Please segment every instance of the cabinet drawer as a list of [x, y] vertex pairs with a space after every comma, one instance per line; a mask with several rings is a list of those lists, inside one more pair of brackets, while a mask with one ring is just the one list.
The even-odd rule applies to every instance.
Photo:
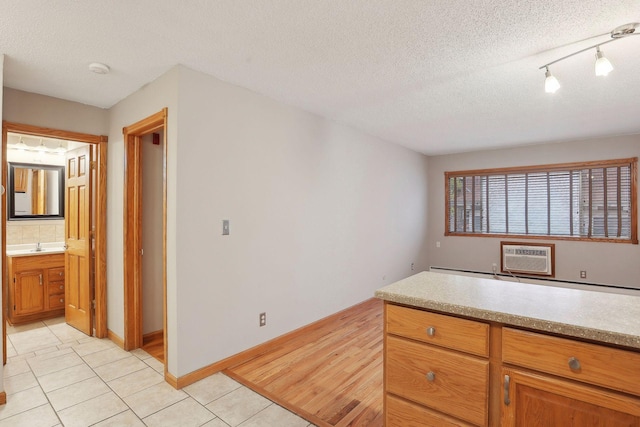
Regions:
[[386, 340], [385, 367], [385, 379], [388, 392], [446, 413], [476, 425], [485, 426], [487, 422], [488, 378], [489, 365], [487, 361], [396, 337], [388, 336]]
[[385, 426], [389, 427], [471, 427], [472, 425], [452, 418], [443, 414], [439, 414], [421, 406], [403, 400], [387, 394], [386, 399]]
[[18, 256], [10, 256], [13, 271], [15, 272], [33, 269], [38, 269], [61, 268], [64, 270], [65, 261], [64, 260], [64, 254], [48, 254], [44, 255]]
[[509, 363], [556, 375], [629, 393], [640, 395], [640, 353], [618, 349], [587, 343], [508, 328], [504, 328], [502, 338], [502, 353], [503, 361]]
[[64, 287], [64, 282], [57, 281], [59, 282], [49, 282], [48, 287], [48, 295], [50, 296], [60, 294], [64, 295], [65, 290]]
[[386, 321], [387, 333], [398, 335], [452, 349], [487, 357], [489, 352], [489, 325], [481, 322], [473, 321], [390, 304], [386, 304]]
[[65, 308], [63, 307], [65, 306], [64, 299], [64, 295], [53, 295], [49, 296], [49, 309]]
[[65, 268], [63, 267], [59, 267], [57, 268], [52, 268], [48, 269], [48, 278], [50, 281], [59, 280], [64, 280]]

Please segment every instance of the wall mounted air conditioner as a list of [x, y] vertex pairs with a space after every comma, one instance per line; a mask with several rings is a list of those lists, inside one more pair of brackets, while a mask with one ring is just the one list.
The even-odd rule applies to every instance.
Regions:
[[538, 275], [552, 277], [555, 275], [554, 268], [555, 245], [551, 244], [508, 242], [501, 242], [501, 271], [504, 273], [515, 274]]

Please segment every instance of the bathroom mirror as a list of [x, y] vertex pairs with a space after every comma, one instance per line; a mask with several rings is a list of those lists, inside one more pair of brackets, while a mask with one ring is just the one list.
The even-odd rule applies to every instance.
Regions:
[[7, 202], [9, 220], [46, 219], [64, 219], [64, 166], [9, 162], [9, 176]]

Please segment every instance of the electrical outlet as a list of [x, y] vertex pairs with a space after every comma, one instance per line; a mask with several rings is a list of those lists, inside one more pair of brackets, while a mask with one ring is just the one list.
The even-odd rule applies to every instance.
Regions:
[[230, 234], [229, 225], [229, 220], [223, 220], [222, 235], [228, 235]]
[[587, 272], [585, 270], [581, 270], [583, 271], [580, 271], [580, 278], [582, 279], [586, 279], [587, 277]]
[[492, 271], [495, 276], [497, 273], [497, 265], [498, 264], [494, 263], [492, 265]]
[[441, 241], [437, 241], [436, 244], [436, 248], [440, 248], [441, 243], [439, 242]]
[[259, 314], [259, 326], [261, 327], [266, 326], [266, 312], [264, 312]]
[[414, 271], [414, 263], [411, 263], [411, 271]]

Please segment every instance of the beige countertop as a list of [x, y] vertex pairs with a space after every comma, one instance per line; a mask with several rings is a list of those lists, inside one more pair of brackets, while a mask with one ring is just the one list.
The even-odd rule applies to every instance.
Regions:
[[374, 296], [387, 301], [428, 309], [542, 331], [640, 349], [640, 296], [616, 294], [604, 292], [573, 289], [428, 272], [422, 272], [377, 290]]

